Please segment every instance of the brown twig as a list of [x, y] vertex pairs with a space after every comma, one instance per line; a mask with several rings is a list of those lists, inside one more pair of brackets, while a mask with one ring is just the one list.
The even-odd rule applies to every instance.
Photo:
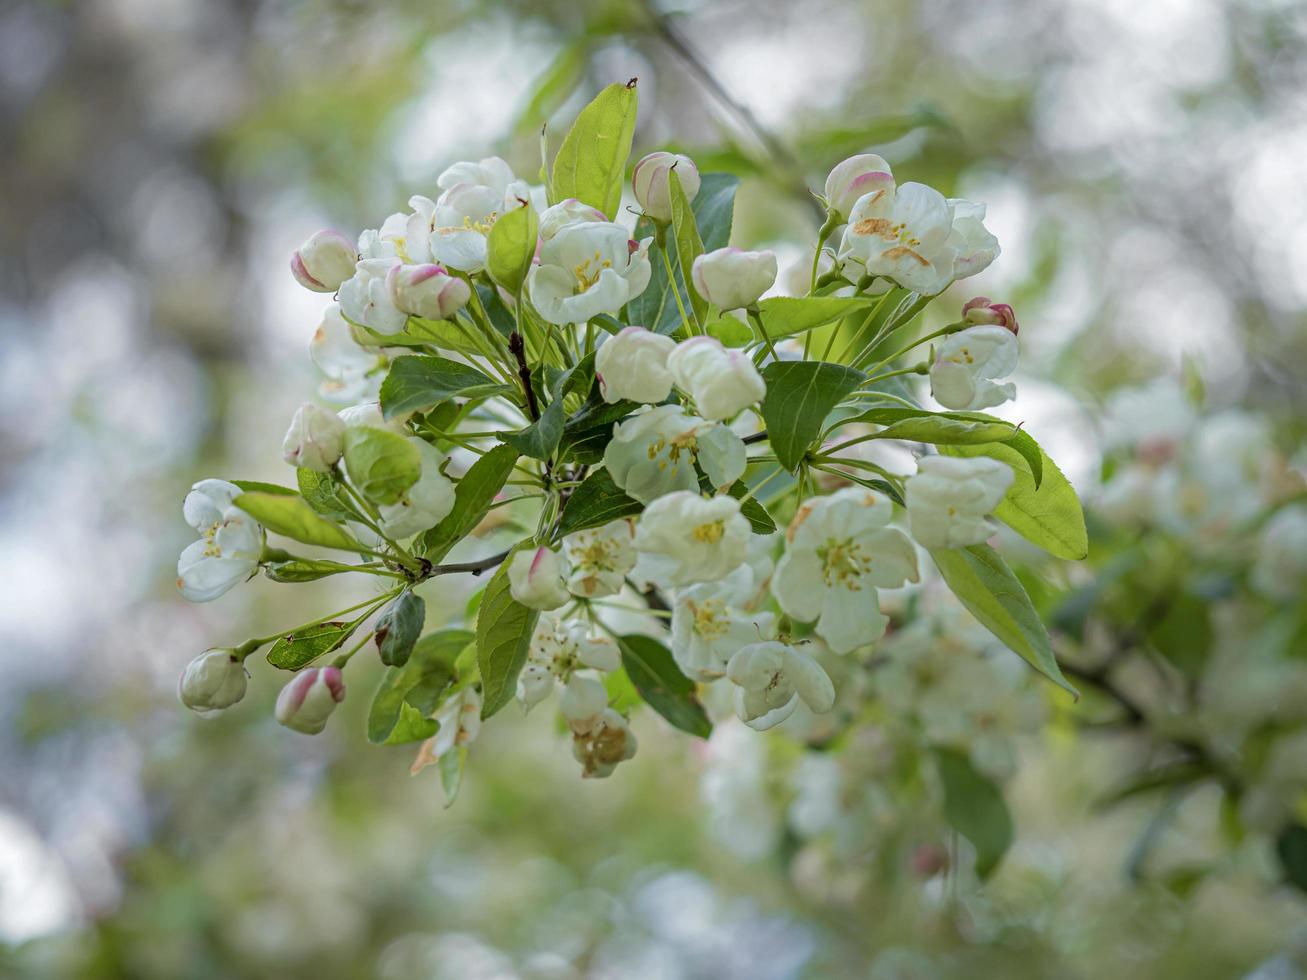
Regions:
[[530, 370], [526, 361], [524, 339], [519, 332], [513, 331], [509, 338], [509, 350], [514, 356], [518, 366], [518, 374], [525, 392], [529, 414], [532, 421], [539, 421], [540, 415], [537, 400], [532, 383]]

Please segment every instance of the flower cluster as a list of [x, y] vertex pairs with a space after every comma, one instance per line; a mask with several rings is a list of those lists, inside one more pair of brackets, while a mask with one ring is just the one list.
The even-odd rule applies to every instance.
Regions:
[[[333, 296], [309, 347], [335, 412], [308, 402], [292, 418], [282, 446], [295, 485], [203, 480], [186, 499], [185, 518], [203, 537], [183, 553], [177, 576], [187, 599], [212, 600], [259, 569], [283, 584], [354, 572], [380, 583], [373, 599], [276, 635], [203, 655], [182, 677], [182, 701], [203, 712], [229, 707], [245, 692], [244, 658], [268, 643], [273, 665], [297, 672], [277, 701], [276, 720], [298, 732], [319, 733], [344, 695], [349, 661], [371, 641], [387, 671], [369, 713], [369, 738], [383, 744], [422, 741], [417, 766], [438, 763], [448, 791], [481, 724], [515, 698], [527, 710], [555, 695], [584, 776], [604, 777], [636, 753], [627, 689], [675, 726], [702, 737], [711, 729], [709, 684], [728, 690], [735, 714], [752, 729], [771, 729], [797, 714], [829, 713], [837, 698], [832, 665], [872, 648], [891, 625], [880, 595], [921, 582], [927, 555], [978, 619], [1042, 671], [1064, 686], [1027, 596], [988, 541], [1018, 494], [1057, 495], [1062, 512], [1080, 519], [1074, 495], [1025, 430], [977, 411], [1013, 397], [1018, 327], [1011, 307], [976, 296], [934, 330], [920, 331], [916, 319], [950, 284], [984, 270], [1000, 251], [983, 224], [984, 207], [895, 179], [882, 157], [859, 155], [836, 166], [825, 183], [826, 216], [803, 295], [778, 295], [776, 254], [729, 246], [733, 176], [701, 173], [687, 156], [655, 151], [634, 164], [630, 185], [639, 213], [618, 215], [629, 132], [602, 129], [634, 116], [634, 86], [606, 88], [565, 139], [546, 187], [529, 186], [499, 157], [454, 164], [437, 177], [435, 198], [422, 196], [356, 239], [330, 230], [313, 235], [291, 258], [291, 273], [305, 288]], [[493, 573], [462, 623], [425, 632], [425, 585], [440, 576]], [[890, 471], [866, 450], [899, 439], [919, 457], [915, 475]], [[268, 546], [267, 534], [357, 557], [352, 563]], [[1040, 545], [1050, 529], [1015, 520], [1012, 528]], [[912, 377], [925, 375], [940, 410], [925, 407]], [[580, 156], [619, 153], [578, 167]]]

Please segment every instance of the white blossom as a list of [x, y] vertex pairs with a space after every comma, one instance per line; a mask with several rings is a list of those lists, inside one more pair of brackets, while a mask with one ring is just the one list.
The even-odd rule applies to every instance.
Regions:
[[879, 191], [892, 192], [895, 185], [889, 164], [877, 154], [860, 154], [848, 158], [836, 165], [830, 172], [825, 183], [825, 197], [829, 208], [842, 219], [846, 219], [857, 202], [865, 195]]
[[564, 226], [540, 247], [540, 262], [529, 272], [528, 285], [531, 300], [546, 321], [554, 324], [583, 323], [600, 314], [615, 314], [631, 299], [641, 294], [650, 282], [651, 268], [647, 252], [651, 239], [635, 243], [622, 226], [609, 222], [582, 222]]
[[291, 465], [321, 472], [329, 472], [341, 457], [343, 450], [343, 439], [347, 426], [337, 415], [307, 402], [302, 404], [295, 414], [284, 438], [282, 448], [283, 459]]
[[667, 398], [673, 385], [672, 375], [667, 366], [668, 357], [677, 346], [672, 339], [637, 326], [628, 326], [599, 345], [595, 358], [595, 372], [604, 401], [610, 404], [625, 399], [648, 404], [661, 402]]
[[724, 310], [738, 309], [752, 306], [776, 281], [778, 270], [776, 254], [770, 251], [746, 251], [732, 247], [725, 247], [700, 255], [693, 261], [691, 275], [693, 286], [702, 298]]
[[633, 519], [623, 517], [600, 527], [580, 531], [564, 537], [562, 544], [569, 568], [567, 587], [572, 594], [590, 599], [613, 595], [621, 591], [626, 575], [630, 573], [636, 563], [637, 555], [634, 545], [635, 523]]
[[747, 464], [747, 451], [740, 437], [725, 426], [686, 414], [680, 405], [663, 405], [640, 410], [614, 428], [613, 436], [605, 450], [604, 464], [617, 485], [629, 496], [646, 505], [663, 494], [678, 490], [696, 490], [699, 484], [695, 467], [696, 461], [714, 488], [725, 488], [740, 478]]
[[794, 712], [800, 700], [812, 711], [823, 714], [834, 706], [835, 692], [831, 680], [819, 663], [803, 648], [778, 641], [765, 641], [746, 646], [733, 655], [727, 667], [727, 677], [736, 686], [734, 694], [737, 715], [746, 724], [758, 731], [765, 731], [783, 722]]
[[961, 199], [948, 199], [954, 215], [949, 244], [954, 253], [953, 278], [959, 280], [976, 275], [985, 270], [1001, 252], [997, 238], [982, 224], [987, 210], [985, 204]]
[[512, 597], [518, 602], [533, 609], [550, 610], [563, 606], [572, 598], [566, 587], [567, 568], [565, 559], [553, 550], [542, 546], [533, 550], [527, 549], [516, 552], [510, 561], [507, 573]]
[[538, 230], [541, 241], [548, 241], [555, 237], [559, 231], [568, 226], [586, 222], [598, 222], [607, 223], [607, 216], [601, 211], [574, 198], [569, 198], [544, 210], [540, 216]]
[[664, 151], [659, 151], [647, 155], [637, 162], [632, 173], [632, 187], [633, 193], [645, 214], [656, 221], [669, 222], [672, 218], [668, 175], [674, 167], [687, 201], [693, 201], [699, 190], [701, 183], [699, 172], [694, 162], [689, 157]]
[[332, 303], [327, 307], [310, 343], [310, 357], [325, 376], [319, 389], [323, 398], [338, 403], [352, 403], [377, 399], [387, 359], [376, 352], [362, 347], [355, 341], [349, 324], [342, 315], [338, 304]]
[[1006, 377], [1016, 368], [1018, 357], [1018, 342], [1015, 333], [1002, 326], [984, 325], [969, 328], [942, 338], [936, 350], [930, 373], [932, 396], [948, 409], [971, 411], [994, 406], [1015, 397], [1016, 389], [1014, 383], [997, 384], [994, 379]]
[[607, 636], [593, 633], [589, 624], [579, 620], [562, 621], [547, 613], [540, 616], [529, 647], [527, 661], [518, 677], [516, 692], [518, 700], [528, 709], [547, 698], [555, 690], [557, 680], [567, 681], [577, 669], [588, 668], [606, 672], [616, 670], [621, 663], [616, 643]]
[[247, 674], [241, 661], [228, 649], [213, 649], [205, 652], [190, 662], [179, 679], [178, 694], [184, 705], [202, 715], [209, 715], [228, 708], [242, 699], [247, 690]]
[[895, 188], [881, 188], [865, 195], [853, 206], [840, 250], [841, 258], [861, 265], [869, 275], [886, 277], [923, 295], [936, 295], [953, 281], [956, 250], [949, 242], [953, 231], [953, 208], [940, 193], [920, 183], [906, 183]]
[[338, 415], [347, 428], [362, 427], [378, 428], [400, 435], [408, 435], [409, 431], [404, 418], [397, 417], [387, 420], [378, 402], [368, 401], [341, 410]]
[[451, 751], [469, 746], [478, 736], [481, 725], [482, 696], [475, 688], [468, 686], [450, 696], [440, 707], [434, 716], [439, 725], [437, 733], [421, 745], [410, 770], [415, 775], [428, 765], [436, 763]]
[[762, 400], [766, 392], [766, 385], [749, 355], [741, 350], [725, 348], [715, 337], [695, 336], [680, 343], [668, 359], [668, 366], [678, 386], [691, 395], [700, 414], [709, 420], [728, 420], [745, 408]]
[[907, 509], [912, 537], [927, 549], [963, 547], [984, 542], [993, 530], [985, 519], [1003, 499], [1014, 478], [1013, 470], [1006, 463], [986, 457], [963, 457], [929, 456], [919, 460], [917, 473], [906, 481]]
[[735, 498], [725, 495], [705, 499], [695, 492], [677, 491], [660, 497], [646, 507], [639, 520], [635, 543], [640, 554], [635, 577], [674, 587], [721, 579], [745, 560], [751, 531], [749, 522], [740, 512], [740, 504]]
[[676, 591], [671, 622], [671, 651], [682, 671], [690, 678], [701, 681], [711, 681], [724, 675], [728, 661], [741, 647], [761, 641], [771, 629], [774, 617], [770, 611], [751, 611], [750, 607], [760, 588], [755, 570], [746, 564], [737, 568], [720, 581], [703, 583]]
[[345, 697], [345, 687], [340, 669], [334, 666], [302, 669], [293, 679], [284, 686], [277, 699], [274, 712], [276, 720], [284, 726], [306, 734], [317, 734], [323, 731], [332, 712]]
[[844, 653], [876, 641], [883, 635], [889, 619], [880, 611], [876, 589], [898, 587], [918, 578], [916, 550], [903, 533], [887, 526], [894, 512], [890, 500], [876, 492], [855, 486], [803, 503], [787, 530], [786, 552], [779, 562], [772, 580], [772, 592], [783, 611], [802, 622], [816, 620], [816, 631], [836, 653]]
[[316, 292], [333, 293], [354, 274], [356, 264], [359, 258], [354, 242], [340, 232], [328, 229], [315, 233], [295, 251], [290, 262], [293, 277], [303, 286]]
[[387, 278], [392, 268], [399, 263], [397, 259], [363, 259], [358, 263], [353, 277], [341, 285], [338, 293], [341, 311], [351, 321], [383, 334], [392, 334], [401, 331], [407, 322], [408, 314], [396, 307], [387, 287]]
[[381, 528], [389, 538], [399, 540], [429, 529], [444, 518], [453, 509], [455, 494], [453, 483], [440, 471], [446, 460], [443, 453], [425, 440], [413, 436], [411, 441], [421, 456], [421, 472], [419, 478], [395, 503], [382, 505], [378, 509], [381, 519]]
[[177, 568], [177, 585], [185, 599], [196, 602], [211, 601], [257, 571], [263, 540], [262, 528], [254, 519], [232, 504], [241, 491], [239, 487], [221, 480], [209, 479], [195, 484], [183, 503], [183, 513], [188, 524], [201, 534], [201, 538], [184, 549], [179, 558]]
[[607, 705], [607, 692], [601, 682], [575, 673], [568, 683], [559, 707], [573, 734], [573, 755], [582, 765], [583, 778], [604, 778], [610, 775], [619, 763], [633, 758], [637, 749], [637, 741], [625, 718]]
[[484, 267], [487, 254], [487, 237], [496, 220], [508, 209], [503, 194], [488, 186], [465, 183], [453, 185], [440, 196], [433, 213], [433, 224], [429, 247], [433, 261], [469, 274], [477, 274]]
[[403, 312], [431, 319], [445, 319], [467, 304], [472, 291], [466, 282], [449, 274], [444, 267], [434, 264], [392, 266], [388, 274], [387, 287], [391, 300], [397, 308]]

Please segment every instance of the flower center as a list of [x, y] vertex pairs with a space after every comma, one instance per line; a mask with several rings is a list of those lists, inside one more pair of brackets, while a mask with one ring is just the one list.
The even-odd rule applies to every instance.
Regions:
[[863, 552], [862, 546], [851, 539], [836, 540], [832, 538], [816, 550], [817, 555], [822, 564], [823, 581], [827, 587], [843, 587], [855, 592], [861, 589], [860, 578], [869, 571], [871, 564], [871, 557]]
[[724, 521], [720, 519], [696, 526], [691, 533], [696, 542], [714, 544], [720, 541], [724, 533]]
[[708, 599], [701, 602], [688, 601], [688, 604], [694, 616], [694, 631], [701, 636], [710, 641], [721, 637], [726, 633], [729, 625], [729, 620], [725, 613], [725, 604], [719, 599]]
[[696, 459], [697, 441], [692, 433], [674, 436], [670, 441], [664, 436], [659, 436], [647, 446], [647, 455], [651, 461], [656, 459], [666, 450], [667, 459], [658, 461], [658, 470], [665, 470], [670, 462], [673, 470], [681, 464], [681, 456], [684, 455], [686, 465], [693, 465]]
[[597, 283], [603, 270], [612, 268], [612, 262], [607, 259], [603, 259], [599, 250], [596, 250], [592, 258], [588, 258], [572, 268], [576, 279], [575, 293], [579, 294], [587, 291]]

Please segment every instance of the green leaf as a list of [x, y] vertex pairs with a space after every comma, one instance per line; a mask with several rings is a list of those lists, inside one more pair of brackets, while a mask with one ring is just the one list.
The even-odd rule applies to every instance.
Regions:
[[345, 529], [326, 520], [317, 513], [301, 497], [257, 491], [242, 493], [233, 502], [269, 530], [303, 543], [342, 550], [358, 550], [361, 546]]
[[817, 297], [773, 297], [762, 300], [759, 305], [762, 322], [769, 336], [773, 340], [821, 327], [850, 314], [867, 311], [873, 304], [875, 299], [860, 296], [850, 297], [821, 296]]
[[438, 729], [437, 723], [429, 718], [457, 678], [455, 667], [459, 654], [475, 640], [472, 632], [460, 629], [448, 629], [429, 634], [417, 642], [408, 661], [401, 667], [391, 667], [385, 673], [371, 704], [367, 721], [367, 739], [374, 744], [396, 744], [427, 739]]
[[513, 556], [524, 547], [531, 548], [531, 542], [522, 542], [502, 563], [488, 584], [477, 613], [476, 631], [477, 661], [481, 676], [483, 697], [482, 718], [489, 718], [507, 704], [514, 696], [517, 677], [526, 661], [531, 638], [539, 615], [538, 611], [522, 605], [512, 598], [507, 571]]
[[626, 85], [615, 83], [604, 88], [595, 99], [582, 110], [565, 138], [555, 159], [550, 183], [552, 200], [559, 201], [574, 198], [599, 209], [612, 221], [616, 218], [621, 198], [622, 186], [635, 128], [638, 98], [633, 81]]
[[1013, 824], [1008, 808], [1000, 790], [989, 778], [975, 770], [967, 756], [953, 749], [936, 746], [933, 751], [937, 769], [944, 791], [944, 815], [949, 824], [971, 842], [976, 852], [975, 870], [980, 879], [985, 880], [999, 864], [1013, 840]]
[[560, 444], [565, 427], [564, 398], [578, 386], [592, 382], [594, 357], [590, 353], [572, 368], [560, 374], [553, 380], [551, 400], [537, 421], [516, 433], [500, 433], [499, 438], [523, 455], [542, 460], [548, 460]]
[[[733, 174], [711, 173], [701, 175], [700, 188], [691, 205], [705, 250], [710, 251], [729, 244], [733, 215], [734, 198], [740, 179]], [[647, 288], [627, 304], [627, 321], [668, 336], [680, 327], [681, 321], [661, 256], [651, 254], [651, 279]], [[654, 234], [652, 222], [642, 218], [637, 224], [636, 237], [641, 239]], [[685, 285], [681, 272], [673, 262], [674, 283], [684, 296]], [[656, 252], [659, 246], [653, 245], [650, 252]]]
[[765, 535], [773, 533], [777, 530], [777, 526], [760, 501], [753, 497], [746, 500], [744, 498], [749, 492], [749, 488], [742, 481], [738, 481], [726, 489], [728, 493], [737, 499], [742, 500], [741, 513], [750, 523], [754, 533]]
[[294, 496], [297, 492], [293, 489], [275, 484], [260, 481], [240, 480], [231, 480], [232, 484], [247, 492], [262, 492], [274, 494]]
[[986, 418], [970, 418], [964, 413], [937, 413], [916, 409], [896, 407], [875, 407], [841, 423], [862, 422], [886, 426], [875, 434], [876, 438], [897, 439], [939, 445], [965, 445], [987, 443], [1009, 439], [1016, 435], [1016, 427], [1007, 422]]
[[1070, 560], [1084, 559], [1088, 553], [1088, 537], [1083, 513], [1075, 490], [1053, 461], [1040, 449], [1043, 482], [1037, 486], [1018, 449], [1010, 442], [948, 446], [940, 451], [953, 456], [985, 456], [1006, 463], [1014, 472], [1013, 483], [993, 514], [1027, 540], [1058, 557]]
[[769, 441], [782, 465], [793, 473], [808, 450], [820, 437], [827, 415], [845, 397], [858, 387], [867, 377], [861, 372], [842, 365], [813, 361], [784, 361], [770, 363], [762, 373], [767, 389], [761, 408], [769, 436]]
[[674, 727], [706, 739], [710, 735], [712, 726], [696, 694], [696, 685], [679, 670], [669, 650], [655, 639], [644, 635], [632, 634], [620, 638], [619, 643], [623, 665], [629, 678], [645, 701]]
[[438, 761], [438, 767], [442, 789], [445, 799], [445, 808], [452, 806], [457, 799], [461, 786], [468, 750], [465, 745], [460, 745], [443, 754]]
[[300, 467], [297, 471], [297, 480], [301, 495], [313, 510], [332, 520], [341, 521], [356, 519], [360, 516], [356, 507], [334, 475], [330, 473], [323, 473]]
[[439, 561], [477, 526], [488, 512], [497, 494], [501, 491], [512, 472], [518, 458], [517, 450], [508, 446], [497, 446], [480, 457], [457, 483], [453, 508], [440, 522], [420, 536], [417, 543], [418, 553], [432, 562]]
[[749, 325], [734, 317], [724, 316], [709, 323], [705, 329], [707, 334], [713, 337], [727, 347], [734, 348], [745, 347], [754, 340], [754, 334]]
[[511, 293], [517, 293], [531, 265], [538, 241], [538, 218], [533, 207], [527, 201], [523, 206], [504, 214], [496, 220], [487, 237], [487, 258], [486, 269], [492, 279]]
[[562, 510], [559, 525], [559, 535], [564, 536], [583, 530], [603, 526], [614, 520], [637, 515], [644, 509], [640, 503], [627, 496], [619, 489], [606, 468], [591, 473], [571, 494]]
[[403, 666], [408, 660], [425, 623], [425, 602], [409, 589], [400, 594], [378, 619], [374, 636], [382, 663], [394, 667]]
[[295, 559], [293, 560], [270, 563], [266, 568], [266, 575], [270, 580], [281, 583], [300, 583], [314, 581], [335, 574], [354, 571], [354, 566], [334, 561], [311, 559]]
[[[680, 179], [674, 166], [668, 172], [669, 195], [672, 219], [671, 226], [683, 282], [691, 283], [692, 262], [705, 251], [696, 223], [694, 213], [682, 187]], [[701, 324], [705, 322], [709, 302], [691, 286], [686, 292], [695, 319]]]
[[344, 457], [346, 469], [353, 486], [369, 500], [382, 505], [396, 504], [421, 475], [421, 457], [417, 448], [406, 438], [395, 433], [369, 426], [347, 428], [344, 439]]
[[435, 355], [407, 355], [394, 359], [380, 389], [380, 402], [385, 418], [390, 419], [409, 412], [427, 410], [455, 396], [473, 389], [489, 391], [506, 391], [507, 387], [494, 381], [478, 370], [466, 364]]
[[266, 660], [273, 666], [281, 669], [294, 671], [300, 669], [319, 657], [338, 648], [351, 636], [370, 612], [352, 621], [333, 621], [320, 624], [280, 637], [269, 651]]
[[965, 548], [935, 549], [930, 552], [945, 581], [964, 607], [995, 636], [1040, 672], [1077, 698], [1079, 694], [1065, 679], [1056, 661], [1048, 635], [1023, 586], [1000, 556], [989, 546], [981, 544]]

